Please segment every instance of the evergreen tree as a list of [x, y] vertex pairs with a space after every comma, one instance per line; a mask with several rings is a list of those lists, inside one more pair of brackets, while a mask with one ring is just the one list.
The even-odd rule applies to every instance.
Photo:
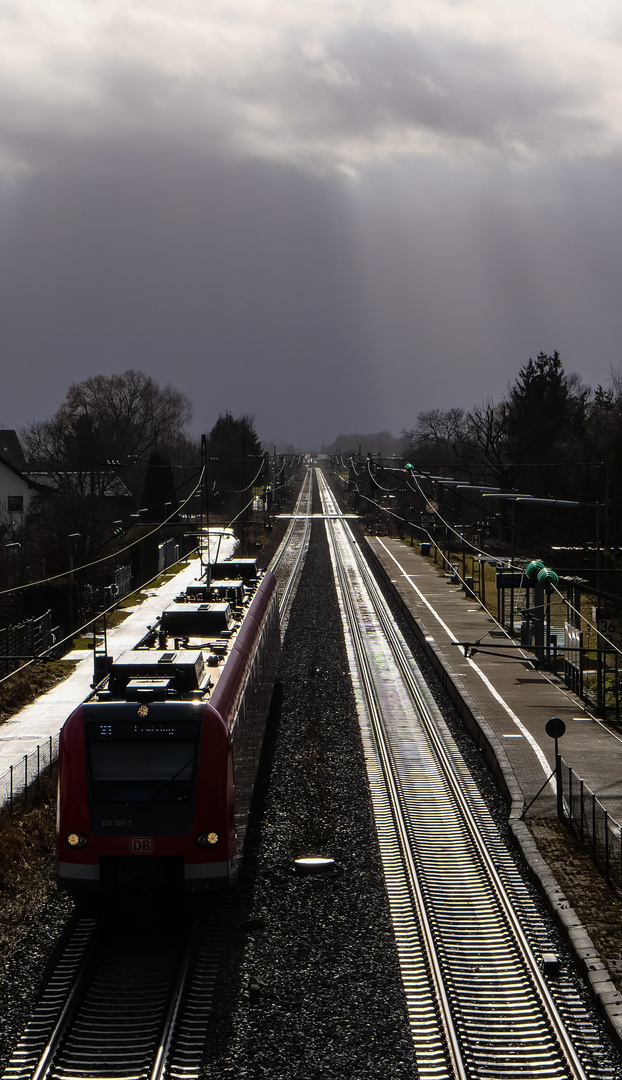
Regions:
[[546, 495], [550, 493], [560, 494], [565, 476], [561, 469], [556, 472], [541, 466], [572, 460], [572, 451], [584, 412], [587, 392], [573, 384], [576, 380], [567, 378], [558, 351], [551, 356], [541, 352], [535, 361], [531, 359], [521, 370], [509, 394], [506, 418], [507, 428], [507, 451], [510, 462], [525, 466], [514, 470], [513, 480], [516, 486], [523, 487], [532, 494]]
[[260, 470], [263, 455], [261, 444], [254, 428], [254, 417], [246, 415], [234, 418], [230, 411], [220, 415], [208, 436], [209, 478], [211, 487], [214, 483], [221, 493], [240, 491], [250, 486]]
[[151, 522], [161, 522], [170, 517], [178, 506], [178, 501], [174, 478], [170, 460], [160, 455], [157, 451], [153, 451], [150, 456], [146, 472], [141, 506], [145, 508], [144, 519]]

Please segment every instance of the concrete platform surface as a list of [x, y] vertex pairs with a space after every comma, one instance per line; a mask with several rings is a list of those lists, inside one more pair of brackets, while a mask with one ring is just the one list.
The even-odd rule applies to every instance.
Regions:
[[[68, 677], [0, 725], [0, 807], [7, 799], [10, 792], [10, 769], [14, 768], [14, 790], [20, 790], [23, 783], [23, 758], [33, 755], [33, 766], [36, 770], [37, 746], [41, 747], [41, 764], [45, 764], [49, 758], [50, 741], [57, 735], [65, 720], [76, 707], [90, 693], [93, 680], [93, 653], [89, 650], [77, 650], [66, 655], [64, 660], [76, 660], [76, 667]], [[115, 659], [123, 652], [131, 648], [145, 634], [147, 625], [154, 623], [162, 611], [201, 574], [201, 562], [198, 556], [193, 556], [181, 569], [158, 587], [145, 586], [146, 599], [139, 604], [120, 625], [108, 631], [107, 638], [108, 653]], [[234, 554], [237, 543], [231, 531], [210, 530], [209, 545], [210, 561], [229, 558]], [[207, 542], [204, 547], [204, 563], [208, 548]], [[52, 746], [52, 758], [56, 750]], [[29, 766], [29, 777], [33, 774]]]
[[[512, 811], [516, 817], [536, 794], [554, 768], [555, 742], [545, 732], [546, 721], [555, 716], [563, 720], [567, 730], [559, 742], [560, 753], [569, 766], [586, 782], [615, 820], [622, 823], [622, 739], [617, 731], [593, 715], [581, 700], [566, 687], [562, 679], [548, 672], [535, 670], [528, 650], [502, 649], [513, 641], [478, 600], [468, 599], [461, 587], [451, 582], [429, 558], [423, 558], [409, 544], [383, 537], [366, 538], [392, 586], [417, 623], [424, 648], [440, 662], [456, 692], [467, 699], [472, 713], [492, 734], [514, 803]], [[525, 816], [552, 816], [556, 814], [555, 783], [550, 782]], [[465, 650], [455, 642], [479, 642], [481, 647], [466, 657]]]

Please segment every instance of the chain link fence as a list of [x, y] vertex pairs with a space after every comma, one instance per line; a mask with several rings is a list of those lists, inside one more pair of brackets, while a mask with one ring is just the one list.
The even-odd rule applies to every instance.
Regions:
[[622, 830], [620, 825], [610, 814], [587, 785], [561, 757], [557, 780], [561, 787], [561, 809], [563, 817], [572, 827], [575, 833], [590, 852], [593, 862], [603, 874], [609, 884], [622, 894]]
[[161, 573], [170, 566], [180, 560], [180, 547], [173, 537], [171, 538], [158, 545], [158, 573]]
[[42, 615], [29, 619], [19, 624], [5, 627], [0, 630], [0, 676], [4, 677], [20, 665], [20, 661], [39, 655], [53, 645], [52, 622], [52, 614], [50, 609]]
[[0, 778], [0, 806], [9, 806], [12, 810], [15, 801], [19, 798], [22, 805], [27, 806], [29, 801], [37, 791], [40, 786], [43, 772], [56, 762], [58, 755], [60, 730], [37, 746], [33, 752], [24, 756], [20, 761], [10, 767]]

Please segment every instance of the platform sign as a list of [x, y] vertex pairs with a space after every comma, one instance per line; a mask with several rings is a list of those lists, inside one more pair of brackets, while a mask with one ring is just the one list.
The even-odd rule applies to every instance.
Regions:
[[497, 571], [496, 578], [496, 583], [497, 589], [517, 589], [525, 586], [526, 583], [522, 572], [502, 571]]
[[599, 635], [603, 636], [609, 641], [613, 643], [617, 643], [618, 633], [618, 624], [617, 619], [602, 617], [597, 620], [597, 628]]
[[556, 740], [562, 737], [566, 730], [566, 726], [563, 720], [558, 717], [553, 717], [545, 724], [545, 730], [547, 734], [550, 737]]

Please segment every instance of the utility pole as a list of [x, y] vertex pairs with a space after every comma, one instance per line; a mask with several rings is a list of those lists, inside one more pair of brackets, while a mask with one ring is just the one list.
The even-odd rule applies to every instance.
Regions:
[[[207, 576], [207, 583], [209, 586], [210, 576], [209, 522], [208, 487], [207, 450], [207, 434], [201, 434], [201, 461], [202, 479], [200, 492], [201, 494], [201, 501], [199, 535], [199, 550], [201, 566], [201, 580], [205, 572]], [[203, 561], [203, 531], [205, 528], [205, 541], [207, 545], [207, 566], [205, 571]]]

